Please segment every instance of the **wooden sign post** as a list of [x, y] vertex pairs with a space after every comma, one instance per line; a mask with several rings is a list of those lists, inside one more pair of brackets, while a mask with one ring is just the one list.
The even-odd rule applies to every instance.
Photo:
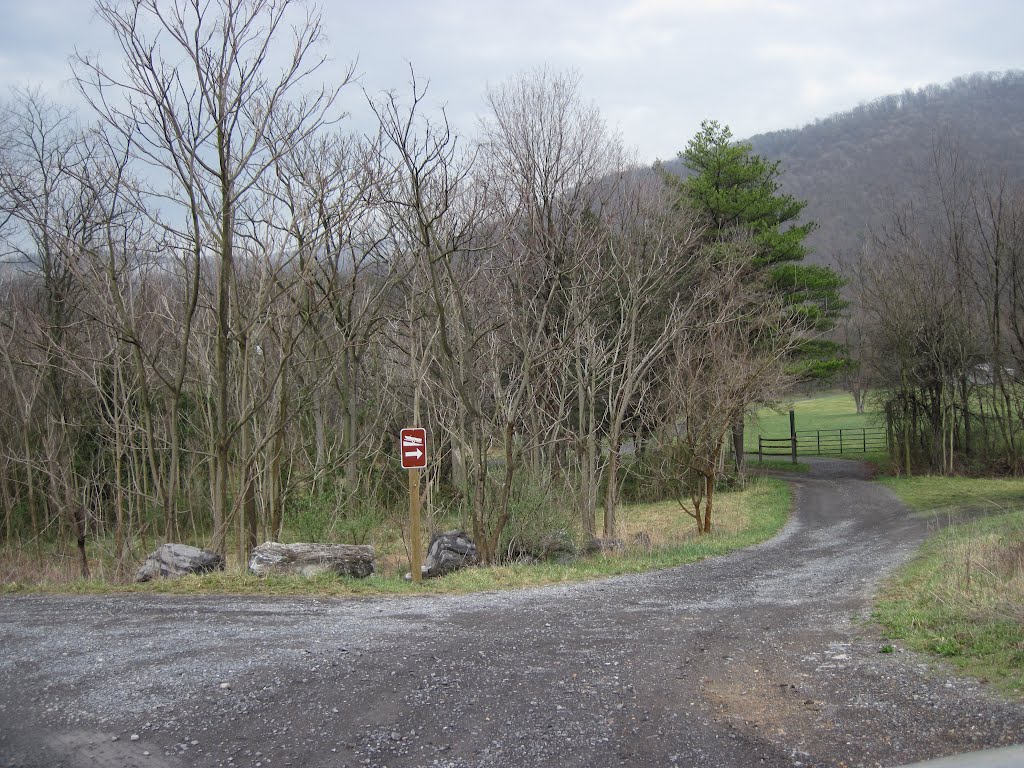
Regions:
[[402, 467], [409, 470], [410, 518], [410, 569], [411, 577], [414, 582], [420, 582], [422, 578], [420, 544], [420, 469], [426, 466], [426, 437], [424, 428], [406, 428], [401, 430], [400, 441], [400, 454]]
[[416, 582], [422, 581], [420, 543], [420, 471], [417, 467], [409, 470], [410, 512], [411, 550], [410, 565], [412, 580]]

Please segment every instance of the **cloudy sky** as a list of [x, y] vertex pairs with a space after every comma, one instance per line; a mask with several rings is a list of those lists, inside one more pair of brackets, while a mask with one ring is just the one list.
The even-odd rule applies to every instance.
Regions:
[[[695, 132], [701, 120], [710, 117], [730, 125], [738, 136], [797, 126], [883, 95], [976, 72], [1024, 68], [1024, 4], [1016, 0], [860, 0], [856, 2], [817, 0], [522, 0], [516, 3], [475, 0], [326, 0], [323, 13], [335, 72], [357, 57], [362, 86], [371, 92], [404, 86], [410, 62], [420, 77], [431, 79], [431, 101], [445, 104], [456, 126], [471, 132], [487, 87], [523, 70], [545, 64], [580, 71], [583, 91], [645, 160], [672, 157]], [[109, 62], [117, 57], [88, 0], [0, 0], [0, 86], [38, 84], [56, 100], [75, 101], [68, 83], [68, 56], [73, 50], [98, 51]], [[359, 99], [352, 96], [358, 123]]]

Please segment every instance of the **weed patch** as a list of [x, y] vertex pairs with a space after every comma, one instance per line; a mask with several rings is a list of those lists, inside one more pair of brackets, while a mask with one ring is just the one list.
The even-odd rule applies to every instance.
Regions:
[[[966, 673], [993, 682], [1005, 691], [1024, 697], [1024, 511], [1019, 504], [1024, 481], [952, 478], [911, 478], [885, 481], [904, 501], [920, 511], [940, 512], [953, 520], [964, 507], [990, 514], [974, 521], [946, 527], [924, 544], [916, 557], [887, 582], [876, 603], [873, 615], [890, 637], [901, 640], [910, 648], [944, 657]], [[1007, 508], [1016, 501], [1018, 509]]]
[[778, 532], [788, 519], [792, 501], [790, 486], [781, 480], [755, 479], [743, 490], [719, 494], [714, 532], [698, 536], [693, 522], [676, 502], [634, 505], [623, 509], [621, 536], [630, 543], [641, 530], [645, 535], [642, 545], [628, 545], [622, 554], [597, 554], [562, 563], [514, 564], [485, 568], [471, 568], [414, 586], [400, 578], [406, 564], [395, 560], [371, 577], [361, 580], [324, 575], [310, 579], [284, 576], [255, 577], [235, 567], [223, 572], [170, 580], [157, 580], [145, 584], [113, 583], [101, 579], [60, 581], [46, 580], [34, 583], [10, 578], [0, 585], [0, 593], [49, 592], [88, 594], [118, 592], [184, 594], [311, 595], [333, 597], [460, 593], [518, 588], [579, 581], [666, 568], [721, 555], [763, 541]]

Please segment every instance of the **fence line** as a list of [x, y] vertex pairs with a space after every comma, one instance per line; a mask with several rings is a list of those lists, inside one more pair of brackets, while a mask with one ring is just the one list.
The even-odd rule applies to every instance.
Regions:
[[798, 454], [822, 456], [873, 452], [888, 450], [888, 437], [886, 429], [857, 427], [813, 430], [796, 430], [793, 435], [785, 437], [758, 436], [758, 462], [763, 462], [763, 457], [789, 457], [796, 464]]
[[[795, 464], [797, 461], [797, 440], [792, 437], [778, 438], [766, 437], [758, 435], [758, 462], [762, 464], [764, 456], [783, 456], [790, 457]], [[783, 452], [778, 452], [776, 449], [784, 445], [789, 447]]]
[[796, 435], [801, 453], [808, 455], [841, 455], [851, 453], [863, 453], [888, 450], [887, 431], [883, 428], [860, 428], [848, 428], [813, 430], [797, 430]]

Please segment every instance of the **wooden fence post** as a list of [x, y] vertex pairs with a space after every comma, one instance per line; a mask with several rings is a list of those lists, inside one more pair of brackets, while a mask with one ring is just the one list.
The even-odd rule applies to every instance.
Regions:
[[792, 463], [797, 464], [797, 455], [798, 451], [797, 446], [797, 439], [795, 427], [795, 411], [791, 409], [789, 413], [791, 446], [792, 454]]
[[893, 422], [891, 408], [888, 402], [885, 407], [886, 435], [886, 448], [891, 458], [895, 459], [895, 452], [893, 436]]

